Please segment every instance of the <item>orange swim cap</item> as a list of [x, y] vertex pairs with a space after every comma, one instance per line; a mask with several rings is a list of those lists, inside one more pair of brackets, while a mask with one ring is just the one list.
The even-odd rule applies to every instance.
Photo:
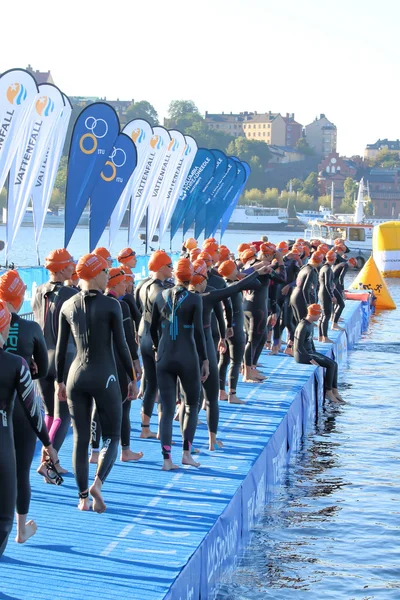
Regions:
[[290, 255], [292, 254], [298, 256], [300, 256], [302, 253], [300, 249], [298, 248], [292, 247], [288, 254]]
[[343, 244], [336, 244], [334, 248], [335, 251], [337, 252], [341, 251], [342, 252], [346, 252], [346, 246]]
[[245, 263], [250, 260], [256, 257], [256, 254], [254, 250], [250, 248], [247, 249], [240, 253], [239, 257], [241, 261], [241, 262]]
[[0, 300], [0, 332], [4, 331], [4, 330], [10, 322], [11, 318], [11, 314], [4, 300]]
[[260, 246], [260, 252], [263, 254], [268, 255], [272, 255], [275, 253], [276, 249], [275, 245], [269, 242], [265, 243], [262, 243]]
[[344, 240], [341, 238], [337, 238], [334, 240], [334, 244], [335, 246], [338, 245], [342, 245]]
[[353, 267], [356, 267], [358, 263], [356, 258], [352, 257], [348, 259], [348, 264]]
[[332, 263], [336, 261], [337, 255], [335, 251], [333, 250], [331, 250], [327, 252], [325, 256], [327, 262]]
[[204, 247], [204, 246], [210, 242], [217, 243], [217, 240], [213, 237], [209, 237], [211, 238], [206, 238], [203, 243], [203, 249]]
[[193, 238], [188, 238], [184, 243], [183, 245], [187, 248], [186, 249], [190, 251], [191, 250], [195, 249], [197, 246], [197, 240]]
[[281, 241], [277, 246], [278, 249], [283, 252], [287, 252], [289, 249], [288, 243], [285, 241]]
[[178, 261], [174, 270], [175, 278], [179, 281], [185, 283], [190, 281], [192, 277], [194, 271], [193, 266], [189, 259], [185, 258], [178, 259]]
[[297, 238], [296, 241], [296, 243], [303, 243], [306, 241], [302, 238]]
[[201, 283], [206, 279], [207, 279], [207, 266], [206, 264], [203, 260], [199, 259], [194, 262], [192, 266], [193, 266], [193, 274], [190, 281], [192, 285], [197, 285]]
[[190, 259], [193, 263], [196, 260], [201, 253], [202, 252], [200, 248], [196, 247], [197, 248], [193, 248], [190, 252]]
[[107, 261], [112, 261], [112, 258], [110, 252], [104, 247], [98, 247], [94, 249], [93, 254], [97, 255], [95, 256], [100, 256], [103, 258]]
[[198, 255], [197, 259], [199, 260], [200, 259], [204, 261], [208, 267], [212, 265], [212, 258], [208, 252], [204, 251], [203, 251]]
[[322, 252], [324, 254], [326, 254], [330, 249], [330, 247], [326, 244], [321, 244], [317, 247], [317, 251]]
[[218, 251], [220, 255], [220, 260], [222, 261], [228, 258], [230, 254], [230, 250], [224, 245], [220, 245]]
[[239, 254], [239, 255], [243, 252], [248, 249], [250, 249], [250, 245], [247, 243], [242, 243], [238, 246], [237, 251]]
[[319, 239], [311, 239], [310, 241], [310, 245], [316, 247], [321, 243]]
[[80, 258], [76, 267], [76, 272], [79, 278], [85, 281], [88, 281], [96, 277], [102, 271], [108, 269], [108, 264], [106, 260], [101, 256], [96, 255], [92, 253], [89, 253]]
[[56, 249], [50, 252], [50, 253], [45, 259], [45, 268], [51, 272], [56, 273], [62, 270], [66, 267], [71, 264], [75, 264], [75, 262], [70, 254], [66, 249], [62, 248], [63, 249]]
[[123, 281], [125, 281], [126, 277], [125, 273], [122, 269], [121, 267], [116, 267], [109, 269], [109, 277], [107, 285], [108, 289], [114, 287]]
[[155, 272], [159, 271], [163, 267], [173, 263], [172, 262], [170, 256], [166, 252], [162, 250], [156, 250], [151, 256], [149, 260], [148, 267], [150, 271]]
[[304, 247], [303, 245], [302, 251], [303, 249], [303, 253], [305, 257], [309, 257], [310, 255], [310, 249], [306, 244]]
[[10, 303], [16, 310], [19, 307], [22, 300], [24, 298], [26, 287], [24, 283], [16, 270], [10, 270], [3, 274], [0, 278], [0, 300]]
[[324, 253], [319, 251], [315, 251], [311, 256], [310, 261], [317, 263], [322, 263], [325, 257]]
[[320, 305], [318, 304], [312, 304], [310, 305], [309, 305], [307, 310], [309, 315], [318, 316], [321, 314], [322, 310]]
[[122, 264], [129, 261], [136, 255], [135, 251], [128, 247], [123, 249], [118, 253], [117, 258], [118, 262]]
[[218, 245], [216, 242], [210, 241], [208, 241], [203, 243], [203, 251], [208, 252], [212, 258], [218, 251]]
[[119, 266], [122, 272], [123, 271], [125, 275], [125, 280], [128, 282], [133, 281], [135, 277], [133, 272], [129, 266], [123, 264]]
[[226, 278], [230, 276], [234, 271], [237, 267], [236, 263], [232, 260], [226, 260], [219, 266], [218, 271], [219, 275]]

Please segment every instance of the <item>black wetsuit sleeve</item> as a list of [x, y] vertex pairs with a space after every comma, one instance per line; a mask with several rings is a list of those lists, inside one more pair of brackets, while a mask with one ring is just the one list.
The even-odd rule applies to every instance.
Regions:
[[271, 279], [278, 283], [286, 283], [287, 281], [286, 269], [284, 265], [279, 265], [272, 271], [271, 275]]
[[316, 298], [312, 298], [312, 295], [316, 295], [312, 288], [314, 281], [314, 274], [313, 269], [310, 269], [304, 280], [303, 287], [303, 292], [305, 300], [307, 304], [308, 305], [313, 304]]
[[225, 308], [225, 315], [227, 327], [230, 328], [232, 327], [233, 317], [233, 313], [232, 304], [230, 298], [223, 299], [223, 303]]
[[194, 295], [195, 301], [194, 299], [195, 304], [193, 318], [194, 331], [194, 335], [198, 356], [199, 354], [200, 362], [208, 359], [206, 347], [206, 344], [203, 326], [203, 313], [202, 298], [198, 295]]
[[159, 339], [159, 329], [160, 325], [161, 315], [159, 307], [159, 301], [158, 299], [153, 303], [152, 317], [150, 327], [150, 333], [153, 345], [156, 350], [158, 349]]
[[303, 319], [297, 327], [295, 332], [294, 345], [294, 352], [297, 353], [304, 360], [311, 362], [312, 358], [306, 348], [306, 344], [308, 336], [308, 328], [306, 323]]
[[42, 443], [46, 447], [50, 445], [50, 441], [47, 429], [43, 419], [40, 399], [35, 397], [34, 388], [29, 369], [25, 360], [21, 358], [21, 366], [16, 378], [16, 386], [17, 397], [22, 406], [31, 426]]
[[34, 335], [33, 356], [33, 360], [35, 361], [38, 371], [32, 378], [33, 379], [42, 378], [47, 376], [48, 370], [48, 352], [44, 336], [42, 331], [39, 325], [35, 322]]
[[128, 376], [132, 379], [133, 371], [133, 367], [129, 350], [125, 336], [123, 325], [122, 309], [119, 302], [116, 300], [112, 311], [111, 312], [111, 328], [113, 336], [113, 341], [123, 366]]
[[123, 319], [123, 325], [125, 336], [126, 341], [129, 349], [132, 360], [138, 360], [137, 346], [134, 335], [133, 325], [132, 321], [131, 314], [128, 304], [123, 301], [122, 300], [121, 304]]
[[248, 289], [248, 285], [253, 283], [257, 278], [258, 274], [255, 270], [253, 273], [247, 276], [243, 279], [234, 283], [224, 288], [214, 290], [210, 292], [207, 292], [204, 296], [208, 295], [214, 304], [243, 290]]
[[70, 326], [62, 310], [61, 311], [59, 317], [59, 322], [57, 342], [55, 357], [56, 373], [58, 383], [63, 382], [66, 357], [68, 342], [71, 331]]
[[225, 321], [224, 314], [221, 303], [217, 302], [214, 306], [214, 311], [218, 324], [219, 331], [221, 340], [226, 338], [226, 325]]
[[349, 268], [347, 261], [346, 263], [343, 263], [343, 266], [340, 271], [338, 279], [339, 286], [343, 289], [344, 289], [345, 285], [344, 279], [347, 272]]

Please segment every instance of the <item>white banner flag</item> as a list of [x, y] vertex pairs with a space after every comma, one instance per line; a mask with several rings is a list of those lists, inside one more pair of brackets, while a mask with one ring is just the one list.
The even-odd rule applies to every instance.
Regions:
[[150, 145], [151, 139], [153, 135], [153, 129], [147, 121], [140, 119], [135, 119], [127, 124], [122, 131], [133, 140], [135, 144], [137, 152], [137, 165], [130, 178], [114, 210], [110, 219], [109, 232], [109, 246], [110, 250], [115, 239], [120, 227], [129, 204], [133, 191], [139, 183], [143, 175], [149, 153], [152, 149]]
[[17, 149], [22, 139], [26, 123], [38, 97], [38, 88], [35, 80], [28, 72], [21, 69], [14, 69], [4, 73], [0, 79], [0, 192], [4, 185]]
[[62, 94], [64, 105], [58, 122], [54, 128], [48, 143], [48, 147], [36, 177], [36, 181], [32, 190], [32, 197], [35, 237], [37, 251], [46, 215], [50, 201], [64, 145], [72, 110], [72, 106], [67, 96]]
[[162, 210], [159, 223], [159, 238], [160, 240], [165, 233], [169, 224], [180, 194], [195, 157], [197, 150], [197, 142], [190, 136], [185, 136], [185, 145], [181, 156], [177, 163], [176, 168], [167, 193], [165, 201], [165, 206]]
[[133, 189], [131, 204], [131, 210], [129, 232], [129, 244], [131, 245], [144, 217], [153, 188], [153, 184], [159, 176], [160, 169], [164, 161], [163, 160], [171, 140], [168, 132], [164, 127], [153, 127], [153, 135], [150, 142], [150, 148], [141, 179]]
[[55, 126], [59, 123], [59, 118], [64, 105], [62, 94], [56, 87], [48, 84], [41, 84], [39, 88], [39, 98], [35, 104], [35, 109], [26, 125], [23, 137], [15, 155], [10, 171], [8, 194], [6, 260], [7, 260], [14, 241], [27, 208], [37, 175], [48, 147], [48, 142]]

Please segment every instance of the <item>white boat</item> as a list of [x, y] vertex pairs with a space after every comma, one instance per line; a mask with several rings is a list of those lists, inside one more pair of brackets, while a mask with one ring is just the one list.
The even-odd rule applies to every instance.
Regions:
[[288, 215], [288, 210], [284, 208], [273, 208], [254, 206], [237, 206], [233, 212], [230, 221], [228, 225], [228, 229], [233, 230], [248, 230], [271, 231], [304, 231], [305, 225], [296, 218], [290, 218]]
[[296, 215], [299, 220], [306, 225], [308, 225], [309, 221], [325, 219], [330, 219], [332, 216], [332, 210], [329, 208], [320, 206], [318, 211], [316, 210], [309, 210], [301, 212], [296, 212]]

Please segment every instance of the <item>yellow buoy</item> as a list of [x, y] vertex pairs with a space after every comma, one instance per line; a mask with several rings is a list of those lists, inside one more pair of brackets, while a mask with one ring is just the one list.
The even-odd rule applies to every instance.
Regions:
[[373, 234], [373, 254], [377, 267], [384, 277], [400, 277], [400, 222], [390, 221], [381, 224], [374, 227]]
[[351, 289], [357, 289], [372, 290], [377, 299], [376, 304], [376, 308], [387, 309], [396, 309], [396, 306], [391, 296], [384, 280], [372, 256], [371, 256], [366, 263], [356, 278], [351, 285]]

